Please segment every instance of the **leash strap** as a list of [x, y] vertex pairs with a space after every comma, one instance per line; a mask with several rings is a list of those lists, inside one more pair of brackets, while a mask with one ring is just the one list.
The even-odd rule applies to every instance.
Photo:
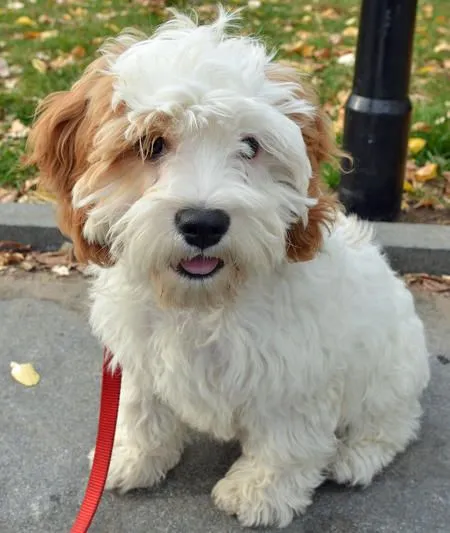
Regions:
[[119, 367], [112, 373], [108, 367], [112, 354], [106, 347], [104, 353], [100, 407], [96, 445], [93, 463], [84, 498], [70, 533], [86, 533], [90, 526], [101, 499], [108, 473], [113, 446], [118, 413], [121, 383], [121, 371]]

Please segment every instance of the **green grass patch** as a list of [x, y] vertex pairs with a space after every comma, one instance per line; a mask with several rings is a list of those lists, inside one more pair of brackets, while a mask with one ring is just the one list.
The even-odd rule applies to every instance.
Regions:
[[[4, 2], [0, 8], [0, 57], [7, 61], [10, 71], [9, 77], [0, 78], [0, 186], [18, 186], [34, 174], [34, 170], [22, 167], [20, 163], [26, 141], [11, 138], [7, 133], [14, 119], [19, 119], [25, 126], [31, 123], [37, 103], [50, 92], [69, 88], [93, 58], [102, 41], [127, 27], [137, 27], [148, 34], [168, 16], [164, 9], [131, 0], [83, 0], [61, 3], [51, 0], [38, 0], [33, 4], [22, 0], [24, 7], [16, 10], [17, 2]], [[356, 43], [355, 29], [358, 25], [359, 0], [344, 0], [292, 2], [285, 0], [263, 1], [257, 9], [245, 9], [242, 14], [244, 32], [263, 37], [269, 47], [280, 49], [279, 57], [298, 63], [300, 68], [305, 70], [334, 121], [338, 121], [338, 112], [352, 83], [353, 69], [337, 63], [337, 52], [353, 51]], [[414, 61], [410, 92], [414, 103], [413, 122], [421, 121], [430, 125], [429, 131], [416, 134], [427, 140], [426, 148], [416, 156], [416, 161], [419, 165], [429, 161], [438, 162], [441, 170], [450, 169], [449, 80], [443, 66], [449, 55], [441, 45], [450, 40], [450, 2], [446, 0], [430, 0], [419, 4], [414, 50]], [[203, 2], [188, 2], [178, 1], [165, 4], [180, 8], [198, 8], [202, 20], [213, 18], [214, 5]], [[330, 186], [337, 187], [340, 173], [326, 166], [323, 176]], [[246, 7], [247, 1], [234, 0], [224, 3], [229, 7]], [[284, 44], [292, 45], [296, 42], [299, 49], [293, 52], [282, 48]], [[38, 67], [43, 63], [46, 69], [45, 73]]]

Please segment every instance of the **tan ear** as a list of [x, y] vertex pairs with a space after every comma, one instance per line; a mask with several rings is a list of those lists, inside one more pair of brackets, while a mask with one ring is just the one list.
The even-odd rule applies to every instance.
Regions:
[[336, 200], [324, 192], [325, 188], [321, 183], [320, 168], [323, 162], [335, 162], [342, 154], [336, 144], [330, 121], [323, 111], [319, 108], [315, 92], [300, 80], [300, 75], [295, 69], [279, 64], [274, 64], [268, 69], [267, 76], [273, 81], [293, 84], [297, 86], [296, 95], [299, 99], [306, 100], [316, 106], [316, 111], [313, 116], [294, 114], [288, 116], [300, 127], [312, 169], [312, 177], [309, 184], [308, 193], [309, 197], [317, 199], [317, 204], [308, 210], [308, 222], [306, 228], [301, 220], [292, 225], [288, 232], [286, 249], [288, 258], [292, 261], [307, 261], [312, 259], [320, 249], [323, 240], [322, 236], [324, 227], [329, 228], [333, 225], [338, 209]]
[[[27, 162], [35, 165], [39, 168], [42, 185], [57, 196], [58, 206], [58, 220], [61, 231], [73, 240], [76, 258], [83, 262], [91, 261], [105, 265], [109, 262], [108, 251], [98, 244], [86, 242], [82, 233], [86, 215], [85, 210], [73, 209], [72, 204], [72, 188], [88, 167], [88, 156], [92, 146], [96, 125], [89, 117], [95, 102], [96, 114], [109, 112], [112, 82], [104, 75], [100, 75], [94, 63], [86, 72], [79, 82], [74, 85], [71, 90], [55, 93], [47, 97], [38, 108], [38, 118], [31, 130], [28, 141], [29, 156]], [[95, 94], [102, 94], [101, 100], [95, 99]]]

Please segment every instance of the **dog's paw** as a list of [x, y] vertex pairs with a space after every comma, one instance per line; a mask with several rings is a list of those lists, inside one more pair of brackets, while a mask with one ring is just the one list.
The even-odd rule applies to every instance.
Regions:
[[367, 442], [351, 446], [341, 443], [335, 458], [330, 468], [329, 478], [339, 484], [359, 485], [364, 487], [370, 484], [374, 476], [378, 474], [387, 464], [391, 462], [395, 454], [392, 448], [377, 442], [372, 443]]
[[232, 470], [226, 476], [216, 484], [212, 492], [213, 500], [218, 508], [231, 515], [235, 515], [241, 524], [246, 527], [267, 526], [273, 525], [281, 528], [287, 526], [292, 520], [295, 514], [303, 513], [311, 501], [309, 493], [300, 489], [286, 479], [280, 478], [276, 481], [257, 471], [248, 471], [244, 473], [241, 469]]
[[[180, 453], [153, 455], [147, 452], [134, 447], [119, 444], [114, 446], [107, 479], [105, 487], [106, 490], [116, 490], [121, 493], [124, 493], [137, 488], [147, 488], [156, 484], [162, 480], [170, 469], [174, 467], [178, 462], [180, 458]], [[92, 466], [95, 448], [89, 454], [90, 465]]]

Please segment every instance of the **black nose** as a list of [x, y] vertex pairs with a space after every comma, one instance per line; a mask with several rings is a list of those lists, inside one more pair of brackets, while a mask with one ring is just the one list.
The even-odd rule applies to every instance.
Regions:
[[178, 211], [175, 216], [175, 225], [188, 244], [195, 246], [203, 250], [218, 243], [229, 228], [230, 222], [230, 217], [225, 211], [218, 209], [203, 209], [189, 208]]

